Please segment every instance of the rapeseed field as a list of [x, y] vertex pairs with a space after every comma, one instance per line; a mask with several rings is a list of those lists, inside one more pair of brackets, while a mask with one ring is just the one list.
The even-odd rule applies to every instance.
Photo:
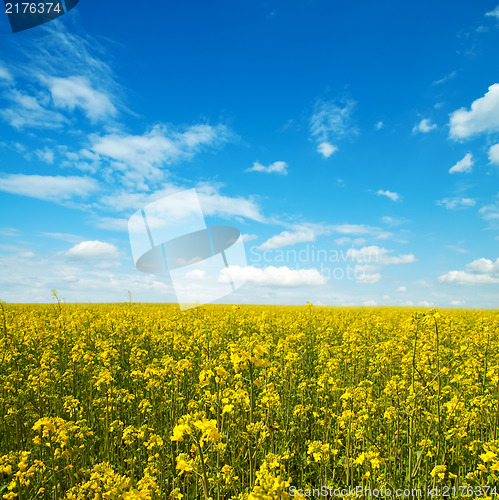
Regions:
[[210, 305], [181, 313], [176, 305], [134, 304], [73, 305], [58, 301], [51, 305], [0, 304], [0, 498], [26, 500], [38, 499], [65, 500], [239, 499], [243, 500], [292, 498], [322, 487], [420, 488], [426, 498], [430, 489], [447, 488], [450, 497], [494, 497], [499, 475], [499, 311], [390, 308], [352, 308]]

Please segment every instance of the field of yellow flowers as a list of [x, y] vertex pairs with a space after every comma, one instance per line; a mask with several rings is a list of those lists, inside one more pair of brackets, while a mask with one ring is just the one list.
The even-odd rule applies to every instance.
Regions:
[[475, 496], [473, 488], [483, 485], [495, 486], [499, 480], [499, 312], [474, 310], [414, 310], [403, 308], [333, 308], [310, 306], [204, 306], [181, 313], [176, 305], [133, 304], [72, 305], [58, 302], [44, 305], [0, 304], [0, 498], [68, 500], [231, 499], [278, 499], [308, 488], [357, 486], [399, 488], [465, 487], [457, 497]]

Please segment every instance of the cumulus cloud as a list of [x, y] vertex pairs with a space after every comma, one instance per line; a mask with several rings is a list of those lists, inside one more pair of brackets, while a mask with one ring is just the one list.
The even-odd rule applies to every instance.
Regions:
[[117, 260], [119, 257], [118, 249], [114, 245], [96, 240], [92, 241], [84, 241], [77, 244], [65, 252], [66, 257], [75, 260]]
[[471, 207], [476, 205], [476, 201], [473, 199], [465, 197], [454, 197], [452, 198], [445, 198], [441, 200], [436, 200], [436, 204], [440, 206], [444, 206], [446, 209], [453, 210], [466, 208]]
[[474, 164], [472, 153], [467, 152], [463, 159], [459, 160], [454, 166], [449, 169], [449, 173], [453, 174], [454, 173], [468, 173], [472, 172], [472, 168]]
[[317, 145], [317, 150], [323, 157], [327, 159], [328, 158], [334, 153], [338, 150], [338, 147], [326, 141], [324, 141]]
[[471, 105], [471, 109], [462, 108], [453, 112], [450, 117], [450, 137], [455, 140], [464, 139], [483, 132], [495, 132], [499, 131], [499, 84], [495, 83], [489, 87], [488, 92], [482, 97], [475, 100]]
[[393, 201], [395, 202], [401, 200], [401, 196], [398, 193], [387, 190], [381, 190], [381, 189], [376, 192], [377, 196], [378, 195], [387, 197]]
[[268, 166], [264, 166], [258, 162], [254, 162], [252, 167], [246, 169], [247, 172], [251, 172], [272, 173], [276, 173], [284, 175], [288, 174], [287, 173], [287, 166], [286, 162], [282, 161], [276, 161]]
[[403, 293], [407, 291], [407, 287], [405, 286], [402, 286], [398, 287], [396, 291], [400, 293]]
[[70, 177], [58, 176], [24, 175], [25, 174], [0, 174], [0, 191], [21, 195], [44, 200], [57, 202], [66, 201], [75, 197], [87, 197], [99, 188], [97, 180], [86, 177], [68, 176]]
[[240, 266], [230, 266], [222, 271], [219, 277], [219, 281], [226, 283], [232, 279], [237, 282], [239, 281], [252, 283], [264, 286], [285, 287], [314, 286], [326, 284], [328, 280], [316, 269], [310, 269], [294, 270], [290, 269], [286, 266], [278, 267], [271, 266], [264, 268], [259, 268], [252, 266], [238, 267]]
[[489, 148], [488, 155], [490, 162], [496, 165], [499, 165], [499, 143], [494, 145]]
[[432, 124], [430, 120], [425, 118], [426, 119], [423, 119], [417, 124], [413, 127], [413, 132], [416, 133], [416, 132], [427, 133], [437, 128], [436, 124]]
[[117, 111], [111, 100], [110, 96], [104, 92], [95, 89], [87, 78], [79, 76], [70, 76], [72, 77], [60, 78], [52, 77], [42, 79], [51, 92], [52, 99], [56, 107], [63, 108], [73, 111], [76, 108], [80, 108], [92, 122], [109, 118], [115, 116]]
[[465, 285], [488, 284], [495, 284], [499, 283], [499, 258], [494, 261], [486, 258], [480, 258], [468, 264], [464, 270], [454, 270], [440, 276], [438, 280], [443, 283], [461, 284]]

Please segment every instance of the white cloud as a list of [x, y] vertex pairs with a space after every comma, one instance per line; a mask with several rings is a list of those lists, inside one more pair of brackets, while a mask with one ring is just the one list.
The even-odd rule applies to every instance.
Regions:
[[490, 147], [489, 152], [488, 150], [488, 155], [490, 162], [496, 165], [499, 165], [499, 143]]
[[54, 160], [54, 154], [52, 150], [51, 150], [47, 147], [43, 148], [45, 149], [39, 149], [35, 150], [35, 153], [40, 160], [45, 162], [49, 164], [53, 164]]
[[54, 77], [46, 78], [42, 80], [48, 87], [51, 93], [53, 101], [56, 107], [68, 109], [72, 111], [76, 108], [80, 108], [92, 122], [109, 118], [116, 115], [117, 111], [110, 98], [106, 93], [94, 89], [87, 78], [80, 76], [73, 76], [65, 78], [58, 78]]
[[356, 245], [360, 245], [365, 243], [365, 239], [361, 238], [351, 239], [351, 236], [369, 236], [378, 239], [384, 239], [389, 238], [392, 234], [376, 227], [372, 226], [357, 224], [325, 225], [309, 223], [307, 224], [298, 224], [294, 226], [292, 230], [286, 230], [268, 239], [259, 246], [259, 250], [276, 249], [286, 246], [315, 241], [318, 236], [329, 235], [333, 233], [337, 233], [345, 236], [335, 240], [335, 244], [342, 245], [351, 242]]
[[454, 166], [449, 169], [449, 173], [453, 174], [454, 173], [471, 173], [474, 162], [472, 154], [467, 152], [463, 159], [459, 160]]
[[474, 199], [463, 197], [462, 198], [456, 197], [451, 198], [445, 198], [436, 202], [436, 205], [443, 206], [447, 209], [452, 210], [466, 208], [471, 207], [476, 205], [476, 201]]
[[[335, 232], [339, 234], [350, 236], [361, 236], [370, 237], [378, 239], [386, 239], [392, 237], [392, 233], [385, 231], [378, 227], [361, 224], [343, 224], [339, 225], [335, 225], [329, 226], [332, 232]], [[359, 238], [353, 241], [361, 241], [361, 239]]]
[[481, 284], [499, 284], [499, 276], [492, 276], [484, 274], [477, 274], [471, 273], [464, 271], [449, 271], [449, 272], [439, 277], [439, 281], [445, 283], [450, 283], [470, 285]]
[[377, 191], [376, 194], [381, 196], [385, 196], [389, 198], [393, 201], [395, 202], [401, 200], [401, 196], [398, 193], [389, 191], [390, 190], [381, 190], [381, 189]]
[[450, 117], [450, 137], [455, 140], [464, 139], [479, 133], [486, 132], [494, 132], [499, 131], [499, 84], [495, 83], [489, 87], [488, 92], [482, 97], [473, 102], [469, 111], [464, 108], [454, 111]]
[[220, 194], [216, 187], [208, 185], [197, 186], [198, 196], [203, 213], [207, 216], [218, 216], [224, 218], [242, 217], [260, 222], [266, 222], [266, 219], [262, 213], [258, 204], [251, 198], [247, 199], [242, 197], [231, 197]]
[[494, 9], [486, 13], [485, 16], [491, 17], [495, 17], [499, 19], [499, 5]]
[[319, 143], [316, 150], [326, 159], [328, 158], [339, 149], [338, 148], [337, 146], [333, 145], [326, 141]]
[[448, 248], [458, 253], [465, 254], [463, 253], [468, 253], [468, 250], [457, 245], [446, 245], [446, 248]]
[[[251, 198], [225, 196], [219, 192], [219, 186], [206, 184], [196, 186], [199, 201], [203, 212], [205, 216], [215, 216], [230, 219], [239, 217], [264, 223], [266, 220], [257, 202]], [[152, 194], [141, 192], [114, 191], [109, 195], [104, 196], [99, 199], [99, 206], [117, 212], [125, 212], [135, 211], [153, 202], [187, 189], [188, 187], [165, 183], [163, 187]], [[127, 221], [123, 218], [102, 217], [95, 221], [98, 227], [114, 230], [127, 230]], [[183, 207], [176, 203], [167, 209], [173, 216]]]
[[361, 264], [367, 264], [384, 265], [414, 263], [417, 260], [413, 254], [403, 254], [398, 256], [390, 255], [393, 251], [373, 245], [371, 246], [363, 247], [360, 249], [349, 248], [347, 252], [347, 258], [348, 258]]
[[94, 159], [90, 161], [106, 160], [114, 172], [122, 172], [124, 184], [146, 190], [148, 186], [144, 184], [145, 180], [157, 182], [163, 179], [165, 174], [161, 167], [183, 159], [188, 159], [205, 147], [218, 145], [228, 140], [229, 133], [225, 126], [219, 125], [214, 127], [206, 124], [192, 125], [183, 131], [162, 125], [157, 125], [143, 135], [129, 135], [121, 133], [114, 133], [100, 137], [96, 136], [92, 137], [92, 144], [89, 149], [79, 152], [82, 159], [89, 157]]
[[331, 227], [318, 225], [304, 225], [298, 226], [292, 231], [284, 231], [277, 235], [274, 235], [259, 246], [260, 250], [274, 249], [305, 242], [311, 242], [315, 241], [316, 237], [325, 234], [330, 234], [331, 230]]
[[311, 138], [318, 143], [317, 151], [326, 158], [335, 152], [337, 148], [333, 143], [338, 139], [344, 136], [357, 133], [357, 130], [352, 120], [351, 115], [355, 105], [354, 100], [348, 100], [343, 102], [331, 101], [326, 101], [319, 99], [314, 103], [313, 113], [310, 122], [310, 132]]
[[0, 174], [0, 191], [8, 192], [14, 194], [22, 195], [44, 200], [59, 202], [68, 200], [74, 197], [86, 197], [97, 190], [99, 186], [96, 180], [86, 177], [68, 176], [70, 177], [58, 176], [24, 175], [23, 174]]
[[11, 89], [8, 94], [11, 105], [0, 111], [0, 115], [13, 127], [17, 129], [21, 129], [26, 127], [39, 128], [58, 128], [68, 121], [61, 113], [47, 109], [48, 103], [44, 101], [43, 97], [39, 98], [22, 93], [15, 89]]
[[254, 234], [249, 234], [245, 233], [241, 235], [243, 242], [248, 242], [258, 238], [258, 236]]
[[444, 83], [451, 79], [455, 78], [457, 74], [458, 73], [454, 70], [442, 78], [433, 82], [433, 85], [439, 85]]
[[95, 240], [93, 241], [84, 241], [77, 244], [64, 253], [68, 258], [76, 260], [117, 260], [119, 257], [118, 249], [114, 245]]
[[417, 124], [413, 127], [413, 132], [415, 133], [416, 132], [427, 133], [437, 128], [436, 124], [432, 124], [430, 120], [425, 118], [426, 119], [423, 119]]
[[342, 237], [334, 240], [335, 244], [339, 246], [347, 244], [351, 242], [352, 241], [350, 237]]
[[383, 121], [378, 121], [375, 126], [376, 131], [377, 130], [380, 130], [384, 125]]
[[190, 271], [185, 274], [185, 278], [192, 280], [201, 281], [205, 281], [208, 277], [206, 273], [206, 271], [199, 269], [195, 269]]
[[493, 221], [499, 219], [499, 208], [498, 206], [494, 204], [489, 204], [491, 205], [486, 205], [480, 208], [479, 212], [484, 220]]
[[372, 284], [376, 283], [380, 281], [382, 277], [380, 273], [374, 271], [377, 271], [377, 266], [370, 266], [356, 265], [354, 269], [354, 274], [357, 283], [362, 284]]
[[285, 266], [279, 267], [270, 266], [265, 268], [259, 268], [252, 266], [241, 267], [237, 266], [229, 266], [228, 270], [224, 269], [219, 277], [219, 281], [224, 282], [229, 282], [231, 275], [235, 282], [244, 281], [264, 286], [287, 287], [295, 287], [313, 285], [323, 285], [327, 283], [327, 278], [321, 275], [317, 269], [312, 269], [292, 270]]
[[0, 64], [0, 80], [5, 80], [9, 82], [12, 81], [12, 77], [9, 71], [4, 66]]
[[391, 226], [396, 226], [409, 222], [408, 219], [401, 217], [383, 216], [381, 219], [384, 224]]
[[407, 287], [405, 286], [402, 286], [398, 287], [396, 291], [400, 293], [403, 293], [407, 291]]
[[262, 165], [258, 162], [254, 162], [252, 167], [246, 169], [247, 172], [251, 172], [274, 173], [278, 173], [283, 175], [287, 175], [287, 166], [286, 162], [282, 161], [277, 161], [266, 167]]
[[465, 301], [459, 300], [452, 300], [450, 303], [451, 305], [456, 307], [463, 306], [465, 303]]
[[467, 264], [466, 269], [461, 271], [453, 270], [439, 277], [439, 281], [445, 283], [450, 283], [470, 285], [481, 284], [494, 284], [499, 283], [499, 257], [495, 262], [489, 259], [481, 258]]

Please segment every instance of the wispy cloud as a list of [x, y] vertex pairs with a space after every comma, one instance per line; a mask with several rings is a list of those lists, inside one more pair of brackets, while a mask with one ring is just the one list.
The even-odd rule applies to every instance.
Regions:
[[454, 197], [450, 198], [445, 198], [441, 200], [436, 201], [436, 205], [443, 206], [447, 209], [451, 210], [467, 208], [472, 207], [476, 205], [476, 201], [474, 199], [465, 197]]
[[123, 185], [144, 190], [150, 189], [146, 182], [158, 183], [167, 176], [164, 167], [179, 161], [191, 159], [195, 154], [208, 147], [215, 147], [228, 141], [231, 136], [230, 131], [223, 125], [212, 126], [207, 124], [198, 124], [181, 129], [172, 126], [162, 125], [157, 125], [142, 135], [137, 135], [121, 133], [114, 133], [101, 136], [95, 135], [91, 137], [91, 145], [77, 154], [72, 156], [71, 161], [76, 160], [76, 165], [83, 170], [95, 171], [97, 166], [105, 165], [109, 169], [118, 175]]
[[499, 131], [499, 84], [495, 83], [489, 87], [488, 92], [482, 97], [475, 100], [471, 105], [470, 111], [463, 107], [453, 112], [450, 117], [450, 137], [455, 140], [464, 139], [483, 132], [495, 132]]
[[0, 80], [2, 80], [5, 82], [10, 82], [13, 80], [12, 76], [6, 67], [1, 63], [0, 64]]
[[311, 137], [317, 144], [317, 150], [323, 157], [327, 158], [333, 154], [337, 149], [335, 142], [345, 136], [357, 133], [357, 129], [351, 116], [356, 102], [350, 99], [343, 101], [327, 101], [319, 99], [314, 103], [313, 113], [310, 122], [310, 133]]
[[495, 18], [499, 19], [499, 5], [494, 8], [493, 10], [486, 13], [485, 16], [490, 17], [497, 17]]
[[30, 128], [44, 129], [46, 128], [50, 129], [61, 128], [64, 124], [68, 123], [68, 119], [62, 114], [57, 111], [48, 109], [48, 102], [46, 97], [30, 96], [15, 89], [11, 89], [7, 94], [7, 100], [10, 104], [0, 111], [0, 116], [12, 126], [17, 129]]
[[363, 247], [359, 249], [350, 248], [347, 252], [347, 257], [352, 260], [360, 264], [385, 265], [402, 264], [415, 263], [417, 260], [413, 254], [391, 255], [394, 251], [374, 245], [371, 246]]
[[94, 179], [86, 177], [70, 176], [66, 177], [62, 176], [47, 176], [35, 175], [13, 174], [0, 174], [0, 190], [9, 193], [26, 196], [43, 200], [58, 202], [66, 201], [76, 197], [85, 198], [97, 191], [99, 187], [98, 182]]
[[309, 224], [307, 225], [297, 225], [294, 229], [289, 231], [287, 230], [271, 237], [259, 246], [259, 250], [275, 249], [300, 243], [313, 242], [318, 236], [332, 233], [332, 227], [313, 224]]
[[471, 173], [474, 162], [472, 154], [467, 152], [463, 159], [459, 160], [454, 166], [449, 169], [449, 173], [453, 174], [456, 173]]
[[405, 218], [401, 217], [383, 216], [381, 219], [384, 224], [391, 226], [398, 226], [405, 223], [409, 222], [409, 220]]
[[496, 204], [490, 204], [484, 206], [479, 209], [479, 212], [481, 216], [484, 220], [491, 221], [499, 221], [499, 206]]
[[[117, 116], [117, 102], [120, 108], [125, 109], [121, 101], [123, 92], [107, 62], [106, 52], [97, 40], [87, 35], [76, 34], [77, 28], [70, 34], [62, 23], [55, 21], [40, 28], [37, 32], [37, 37], [20, 45], [11, 44], [10, 61], [6, 59], [0, 67], [0, 75], [9, 80], [11, 88], [3, 97], [9, 102], [2, 111], [0, 116], [12, 126], [19, 129], [30, 128], [60, 128], [70, 123], [69, 118], [75, 109], [80, 108], [92, 122], [100, 121]], [[12, 73], [9, 68], [16, 68]], [[15, 80], [10, 74], [15, 74]]]
[[42, 161], [49, 164], [53, 164], [54, 162], [54, 152], [50, 149], [47, 147], [44, 148], [35, 150], [35, 153], [38, 158]]
[[401, 197], [398, 193], [387, 190], [381, 190], [381, 189], [376, 192], [377, 196], [378, 195], [387, 197], [393, 201], [395, 202], [400, 201], [401, 201]]
[[246, 169], [246, 172], [255, 172], [268, 173], [266, 174], [273, 173], [277, 173], [282, 175], [286, 175], [288, 173], [287, 170], [288, 167], [286, 162], [282, 161], [277, 161], [267, 166], [262, 165], [258, 162], [254, 162], [252, 167]]
[[454, 70], [442, 78], [433, 82], [433, 85], [440, 85], [456, 77], [457, 76], [457, 72]]

